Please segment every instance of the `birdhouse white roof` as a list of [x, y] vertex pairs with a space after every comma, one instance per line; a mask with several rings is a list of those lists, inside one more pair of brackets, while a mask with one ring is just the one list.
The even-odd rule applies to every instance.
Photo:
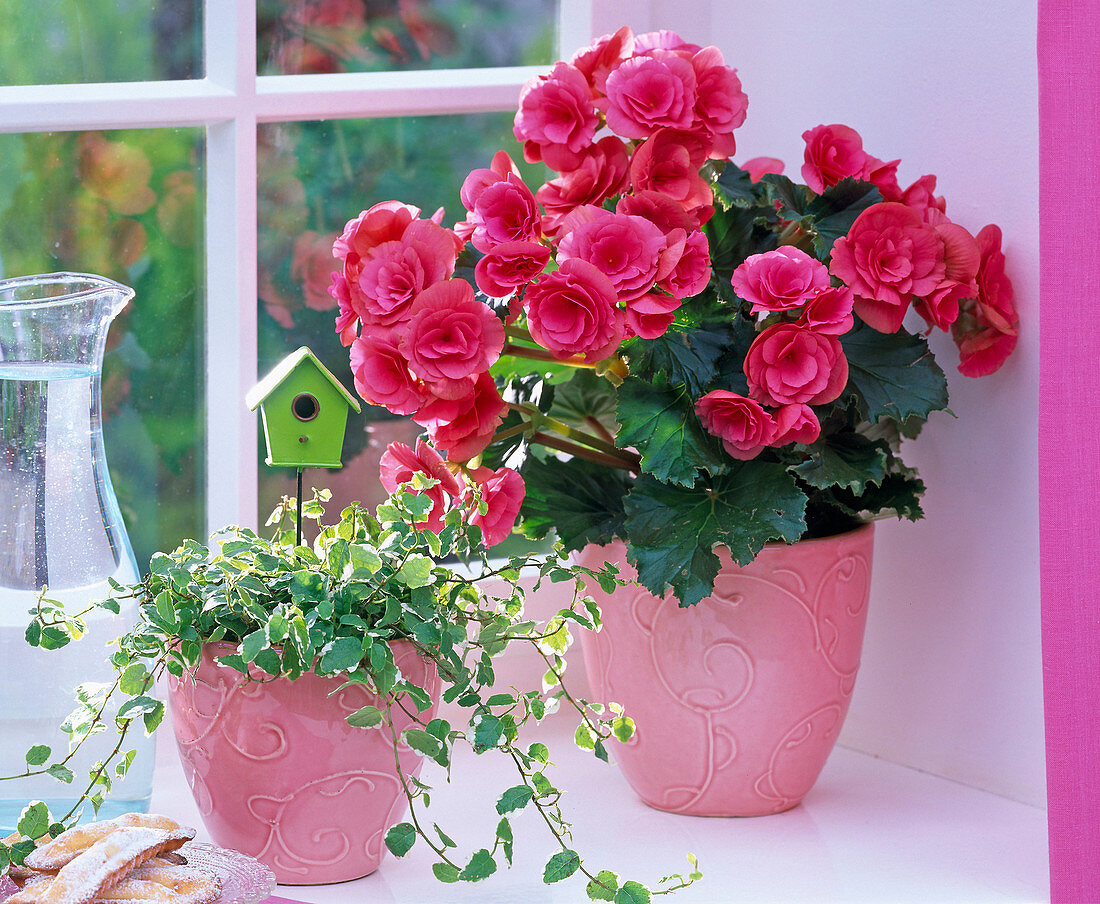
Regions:
[[317, 369], [333, 386], [357, 413], [361, 410], [360, 404], [334, 375], [321, 363], [308, 347], [303, 346], [280, 361], [277, 366], [249, 391], [246, 396], [246, 403], [250, 410], [254, 410], [286, 379], [294, 372], [303, 361], [309, 360]]

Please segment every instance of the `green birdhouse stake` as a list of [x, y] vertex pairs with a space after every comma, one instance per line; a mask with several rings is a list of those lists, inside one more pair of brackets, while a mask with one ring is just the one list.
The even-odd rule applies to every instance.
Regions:
[[285, 358], [246, 395], [246, 403], [251, 411], [259, 407], [268, 453], [265, 464], [272, 467], [291, 467], [297, 469], [298, 493], [297, 537], [301, 544], [302, 469], [306, 467], [342, 468], [341, 454], [349, 408], [360, 411], [359, 403], [307, 347], [302, 347]]

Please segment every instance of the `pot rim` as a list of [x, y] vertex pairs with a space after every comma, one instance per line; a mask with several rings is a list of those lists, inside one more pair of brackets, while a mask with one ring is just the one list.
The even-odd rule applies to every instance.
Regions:
[[[230, 641], [202, 641], [202, 657], [207, 658], [207, 651], [211, 650], [209, 660], [220, 668], [232, 668], [216, 661], [216, 657], [238, 652], [237, 645]], [[320, 675], [311, 667], [308, 671], [304, 671], [298, 679], [291, 679], [284, 675], [272, 676], [260, 669], [264, 677], [259, 679], [252, 678], [262, 684], [274, 681], [293, 681], [310, 676], [323, 680], [341, 680], [341, 672], [334, 675]], [[392, 646], [408, 644], [421, 657], [434, 665], [435, 661], [430, 657], [421, 655], [409, 639], [401, 637], [385, 641]], [[246, 663], [250, 668], [256, 666], [254, 662]], [[274, 645], [272, 649], [281, 648], [281, 645]], [[189, 670], [185, 670], [185, 674], [194, 674]], [[235, 668], [231, 670], [239, 674]]]

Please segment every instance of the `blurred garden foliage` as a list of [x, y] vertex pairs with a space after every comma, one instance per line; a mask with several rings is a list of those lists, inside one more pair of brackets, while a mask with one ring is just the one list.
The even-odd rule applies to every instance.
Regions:
[[[183, 537], [204, 535], [204, 473], [204, 445], [204, 134], [200, 128], [0, 135], [0, 277], [67, 270], [98, 273], [135, 287], [136, 299], [112, 326], [104, 363], [103, 402], [105, 439], [112, 478], [141, 569], [155, 549], [173, 548]], [[346, 355], [332, 330], [336, 304], [328, 294], [332, 239], [342, 230], [348, 208], [400, 196], [430, 212], [443, 205], [450, 224], [462, 213], [457, 194], [466, 172], [487, 164], [499, 147], [519, 156], [511, 130], [511, 112], [494, 114], [270, 124], [259, 131], [259, 371], [262, 375], [290, 350], [309, 344], [346, 385], [352, 385]], [[485, 67], [549, 63], [555, 56], [557, 0], [259, 0], [257, 27], [258, 71], [262, 74]], [[202, 76], [202, 0], [44, 0], [30, 7], [22, 0], [0, 0], [0, 85], [195, 78]], [[261, 468], [260, 509], [266, 512], [287, 489], [289, 474]], [[365, 445], [365, 416], [349, 426], [344, 462], [352, 461]], [[364, 497], [369, 497], [378, 472], [363, 466]], [[531, 185], [542, 181], [541, 167], [522, 166]]]

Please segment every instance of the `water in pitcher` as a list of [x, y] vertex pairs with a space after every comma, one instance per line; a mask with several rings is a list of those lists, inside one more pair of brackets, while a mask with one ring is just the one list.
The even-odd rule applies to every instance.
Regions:
[[[25, 770], [25, 753], [32, 746], [45, 743], [54, 750], [53, 763], [68, 751], [67, 737], [58, 727], [76, 707], [74, 688], [81, 683], [111, 680], [110, 643], [134, 623], [134, 604], [117, 616], [98, 608], [86, 616], [87, 631], [81, 639], [53, 652], [31, 647], [23, 637], [41, 587], [48, 587], [48, 596], [75, 612], [108, 595], [108, 578], [129, 584], [139, 577], [107, 472], [99, 421], [99, 367], [53, 363], [0, 361], [0, 695], [0, 776], [17, 774]], [[0, 782], [0, 834], [11, 830], [28, 800], [45, 800], [56, 817], [65, 814], [87, 782], [88, 770], [113, 749], [113, 731], [95, 735], [67, 765], [77, 776], [70, 786], [44, 776]], [[153, 759], [151, 742], [136, 725], [127, 736], [126, 749], [138, 748], [138, 756], [128, 776], [116, 785], [100, 816], [146, 808], [151, 790]]]

